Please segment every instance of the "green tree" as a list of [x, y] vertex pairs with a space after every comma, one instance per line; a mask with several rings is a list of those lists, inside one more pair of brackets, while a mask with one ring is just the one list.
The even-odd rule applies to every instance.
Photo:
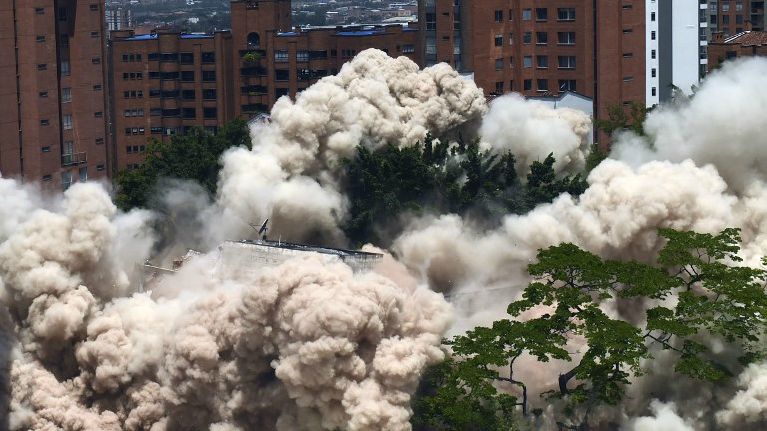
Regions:
[[[590, 412], [599, 404], [615, 405], [621, 402], [630, 377], [644, 374], [640, 361], [652, 358], [653, 349], [668, 350], [676, 356], [675, 372], [694, 378], [714, 382], [732, 376], [732, 370], [720, 362], [702, 341], [706, 337], [716, 337], [736, 351], [742, 352], [740, 363], [744, 365], [764, 357], [764, 347], [759, 342], [767, 327], [767, 295], [764, 290], [767, 273], [763, 270], [737, 265], [740, 238], [738, 229], [727, 229], [716, 235], [660, 229], [658, 234], [667, 240], [654, 265], [631, 261], [605, 260], [572, 244], [563, 244], [539, 251], [536, 262], [527, 267], [533, 280], [525, 290], [522, 299], [508, 306], [510, 318], [497, 321], [489, 328], [477, 328], [446, 343], [453, 349], [453, 359], [433, 371], [432, 381], [441, 385], [424, 389], [413, 405], [418, 417], [413, 421], [423, 429], [446, 430], [461, 429], [461, 411], [472, 406], [483, 416], [504, 416], [503, 421], [510, 421], [509, 406], [520, 404], [523, 417], [528, 413], [526, 384], [515, 379], [514, 362], [522, 353], [530, 354], [543, 363], [556, 358], [572, 362], [572, 368], [559, 376], [558, 387], [542, 395], [565, 402], [560, 424], [565, 429], [588, 430]], [[646, 322], [642, 327], [608, 315], [599, 307], [603, 302], [628, 300], [646, 304]], [[503, 381], [516, 386], [521, 398], [510, 401], [495, 388]], [[582, 337], [586, 344], [580, 357], [573, 357], [567, 347], [572, 336]], [[514, 320], [524, 312], [541, 306], [548, 307], [548, 313], [527, 321]], [[456, 400], [452, 405], [445, 401], [449, 395]], [[446, 411], [439, 412], [431, 406], [438, 405]]]
[[400, 149], [391, 144], [374, 152], [359, 145], [355, 158], [344, 161], [345, 171], [344, 191], [350, 202], [350, 215], [343, 228], [354, 244], [372, 241], [384, 245], [388, 244], [376, 231], [377, 226], [396, 224], [398, 216], [404, 212], [421, 213], [427, 211], [439, 214], [454, 213], [480, 220], [500, 220], [503, 215], [511, 213], [524, 213], [541, 203], [550, 202], [564, 191], [579, 196], [586, 188], [586, 181], [579, 175], [568, 177], [557, 176], [553, 168], [555, 159], [550, 155], [542, 162], [533, 162], [527, 184], [519, 182], [513, 155], [509, 153], [498, 154], [481, 151], [477, 141], [466, 143], [459, 139], [457, 143], [440, 142], [429, 135], [420, 145]]
[[184, 136], [177, 135], [165, 142], [152, 138], [147, 147], [146, 160], [139, 168], [120, 172], [116, 180], [117, 193], [115, 199], [116, 204], [123, 210], [139, 207], [146, 207], [160, 178], [186, 179], [196, 181], [212, 194], [216, 193], [220, 157], [228, 148], [242, 146], [250, 148], [251, 144], [247, 123], [241, 120], [236, 120], [225, 125], [214, 134], [199, 128], [194, 128]]
[[631, 102], [628, 107], [618, 104], [607, 107], [608, 115], [608, 119], [596, 119], [595, 124], [596, 128], [601, 130], [610, 135], [618, 131], [626, 130], [631, 131], [638, 135], [644, 136], [645, 134], [643, 126], [649, 111], [644, 105], [638, 102]]

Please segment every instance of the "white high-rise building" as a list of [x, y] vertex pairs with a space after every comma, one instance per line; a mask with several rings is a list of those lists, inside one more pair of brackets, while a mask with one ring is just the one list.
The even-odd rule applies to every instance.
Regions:
[[674, 86], [689, 95], [705, 73], [707, 62], [706, 54], [707, 50], [708, 4], [697, 0], [646, 0], [646, 105], [649, 107], [668, 100], [672, 97]]

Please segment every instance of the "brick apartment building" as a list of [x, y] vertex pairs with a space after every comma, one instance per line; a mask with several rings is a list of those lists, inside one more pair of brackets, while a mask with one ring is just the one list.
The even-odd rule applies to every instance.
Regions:
[[566, 91], [576, 92], [592, 99], [597, 117], [604, 118], [610, 106], [635, 103], [652, 106], [671, 97], [672, 84], [689, 91], [705, 72], [705, 37], [706, 5], [696, 0], [678, 0], [663, 2], [652, 0], [598, 0], [585, 2], [580, 0], [421, 0], [419, 14], [420, 38], [423, 49], [422, 63], [427, 66], [439, 62], [448, 62], [461, 72], [473, 75], [473, 79], [491, 97], [513, 91], [521, 93], [528, 97], [557, 96]]
[[148, 137], [162, 138], [184, 133], [194, 126], [200, 126], [212, 131], [236, 117], [234, 103], [235, 97], [231, 53], [231, 32], [218, 32], [212, 35], [189, 34], [161, 31], [146, 35], [135, 35], [132, 30], [112, 31], [109, 51], [111, 70], [111, 81], [110, 90], [112, 127], [117, 171], [135, 167], [143, 161]]
[[707, 22], [708, 33], [707, 35], [709, 40], [713, 40], [715, 33], [722, 33], [725, 38], [749, 30], [761, 31], [765, 29], [765, 2], [761, 0], [757, 1], [751, 0], [707, 0], [706, 16], [704, 18]]
[[304, 29], [291, 26], [291, 0], [233, 0], [231, 4], [232, 30], [211, 35], [189, 34], [160, 30], [148, 35], [137, 35], [132, 31], [112, 32], [110, 44], [113, 133], [116, 171], [134, 168], [144, 160], [147, 138], [167, 139], [196, 125], [212, 130], [236, 118], [248, 119], [267, 112], [279, 97], [286, 96], [292, 97], [324, 76], [336, 74], [343, 64], [365, 49], [373, 47], [384, 50], [394, 56], [406, 55], [417, 61], [418, 28], [398, 25], [327, 27]]
[[0, 71], [6, 79], [0, 80], [0, 172], [5, 177], [17, 177], [26, 182], [39, 180], [47, 189], [66, 188], [74, 182], [107, 176], [108, 171], [105, 120], [106, 114], [105, 101], [104, 14], [102, 2], [94, 0], [18, 0], [0, 4], [0, 52], [5, 53], [0, 59]]
[[726, 38], [721, 34], [708, 44], [709, 69], [712, 71], [718, 68], [725, 61], [743, 57], [762, 56], [767, 56], [767, 32], [759, 31], [746, 31], [736, 35]]
[[235, 108], [237, 117], [248, 118], [268, 111], [277, 99], [286, 95], [292, 97], [325, 76], [336, 74], [342, 65], [364, 49], [378, 48], [395, 57], [405, 55], [417, 61], [418, 28], [395, 25], [296, 28], [292, 27], [289, 0], [233, 0], [231, 4], [232, 12], [232, 36], [235, 64], [235, 80], [238, 92]]

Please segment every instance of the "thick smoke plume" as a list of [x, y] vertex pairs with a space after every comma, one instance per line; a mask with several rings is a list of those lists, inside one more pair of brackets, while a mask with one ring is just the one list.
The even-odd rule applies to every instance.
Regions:
[[424, 139], [429, 132], [439, 135], [458, 129], [468, 123], [477, 122], [488, 109], [482, 91], [447, 65], [442, 64], [422, 70], [406, 56], [394, 59], [377, 50], [366, 50], [342, 67], [338, 75], [324, 78], [298, 95], [295, 102], [284, 96], [273, 106], [270, 124], [255, 125], [252, 131], [255, 146], [251, 152], [241, 148], [224, 156], [219, 199], [225, 214], [235, 220], [256, 221], [272, 216], [274, 232], [288, 234], [294, 239], [318, 237], [341, 243], [343, 236], [338, 227], [346, 214], [347, 202], [339, 190], [339, 173], [342, 159], [352, 157], [358, 144], [374, 149], [384, 145], [411, 146]]
[[5, 195], [21, 199], [9, 207], [33, 209], [0, 244], [0, 278], [3, 282], [2, 305], [10, 315], [3, 320], [1, 343], [10, 356], [3, 361], [10, 374], [10, 428], [16, 430], [86, 430], [297, 429], [396, 430], [409, 428], [409, 401], [425, 368], [444, 357], [439, 345], [452, 313], [439, 294], [412, 285], [403, 287], [377, 273], [354, 274], [346, 264], [313, 257], [292, 260], [273, 268], [227, 268], [217, 264], [216, 252], [190, 261], [179, 274], [160, 280], [151, 293], [126, 294], [131, 268], [146, 258], [151, 245], [145, 229], [148, 213], [118, 214], [106, 191], [97, 184], [76, 184], [64, 193], [64, 198], [46, 208], [37, 207], [29, 192], [4, 179], [3, 186], [15, 192]]
[[[275, 106], [269, 123], [252, 126], [254, 150], [237, 149], [225, 155], [216, 203], [193, 200], [193, 186], [177, 186], [162, 201], [170, 208], [194, 208], [200, 219], [177, 224], [179, 241], [209, 244], [208, 252], [188, 260], [179, 272], [152, 284], [150, 292], [136, 292], [137, 266], [147, 259], [153, 244], [149, 212], [118, 213], [103, 186], [78, 183], [61, 196], [47, 197], [10, 179], [0, 179], [0, 371], [0, 400], [10, 407], [6, 426], [13, 430], [387, 430], [410, 430], [410, 399], [425, 368], [443, 359], [440, 337], [503, 317], [506, 305], [516, 299], [528, 281], [525, 269], [540, 248], [568, 241], [606, 257], [652, 260], [660, 245], [655, 229], [662, 227], [712, 232], [731, 226], [743, 228], [743, 258], [756, 266], [767, 249], [767, 189], [763, 187], [766, 136], [758, 133], [767, 93], [754, 83], [767, 73], [767, 60], [754, 60], [728, 65], [707, 80], [691, 101], [653, 111], [646, 125], [647, 137], [622, 135], [611, 157], [589, 174], [589, 189], [579, 198], [565, 195], [522, 216], [507, 216], [497, 230], [479, 231], [455, 214], [419, 218], [395, 240], [392, 252], [374, 272], [356, 273], [340, 262], [309, 256], [270, 267], [222, 265], [215, 245], [222, 239], [239, 239], [253, 223], [271, 216], [275, 234], [294, 240], [319, 239], [340, 244], [347, 203], [341, 188], [341, 160], [354, 155], [355, 146], [414, 145], [429, 132], [442, 136], [480, 137], [485, 149], [513, 152], [522, 167], [553, 152], [562, 175], [582, 169], [588, 149], [586, 116], [574, 111], [549, 109], [514, 96], [501, 97], [488, 107], [480, 90], [444, 64], [421, 71], [411, 61], [371, 50], [363, 52], [336, 76], [325, 78], [292, 100], [283, 97]], [[731, 384], [715, 387], [678, 378], [661, 354], [645, 376], [632, 383], [627, 404], [598, 414], [625, 429], [765, 429], [765, 363], [745, 368]], [[531, 390], [553, 387], [557, 373], [528, 360], [517, 378], [534, 379]], [[434, 290], [449, 294], [458, 319], [451, 324], [451, 306]], [[616, 307], [609, 312], [628, 317], [632, 311]], [[749, 94], [742, 101], [727, 94]]]
[[[511, 151], [515, 155], [518, 168], [527, 169], [532, 162], [544, 160], [549, 154], [556, 154], [555, 171], [560, 172], [577, 173], [583, 171], [590, 147], [591, 118], [583, 112], [568, 108], [553, 109], [539, 102], [526, 100], [516, 92], [496, 99], [491, 103], [489, 112], [484, 118], [480, 130], [480, 134], [484, 144], [497, 152]], [[528, 172], [520, 171], [522, 175]]]
[[[605, 257], [635, 259], [651, 262], [661, 243], [655, 232], [662, 227], [713, 233], [730, 226], [743, 229], [742, 256], [747, 264], [759, 266], [767, 250], [767, 215], [764, 162], [767, 156], [762, 114], [767, 103], [767, 92], [758, 85], [767, 72], [767, 59], [754, 59], [730, 64], [707, 79], [692, 100], [664, 107], [651, 113], [645, 125], [647, 138], [626, 134], [618, 136], [611, 157], [593, 170], [588, 178], [589, 188], [578, 199], [565, 194], [523, 216], [508, 216], [498, 230], [477, 232], [461, 218], [452, 215], [418, 221], [397, 239], [393, 250], [411, 270], [426, 277], [434, 288], [450, 292], [461, 316], [452, 332], [459, 333], [478, 324], [485, 325], [504, 315], [505, 305], [517, 298], [529, 281], [524, 271], [539, 249], [569, 241]], [[641, 414], [648, 416], [623, 424], [630, 429], [763, 429], [766, 424], [763, 412], [764, 365], [755, 365], [745, 370], [735, 383], [739, 386], [708, 387], [700, 383], [692, 384], [669, 374], [668, 363], [631, 386], [626, 411], [612, 416], [609, 421]], [[542, 375], [538, 365], [532, 365], [519, 374], [538, 385], [556, 387], [557, 367], [550, 367], [548, 378]], [[613, 313], [623, 314], [629, 320], [636, 319], [631, 310], [614, 309]], [[651, 402], [651, 396], [676, 406]]]

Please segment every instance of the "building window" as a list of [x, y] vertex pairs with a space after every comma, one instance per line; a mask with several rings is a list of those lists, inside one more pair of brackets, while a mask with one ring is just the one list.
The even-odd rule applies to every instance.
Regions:
[[43, 98], [47, 98], [48, 96], [48, 92], [46, 91], [43, 91], [39, 92], [39, 97]]
[[308, 62], [309, 60], [309, 51], [303, 50], [301, 50], [296, 52], [296, 60], [300, 62]]
[[62, 122], [64, 131], [65, 130], [71, 130], [73, 127], [73, 123], [71, 114], [67, 114], [62, 116]]
[[80, 167], [78, 171], [79, 175], [79, 178], [80, 182], [86, 182], [88, 179], [87, 166], [85, 167]]
[[547, 79], [538, 79], [537, 82], [537, 90], [540, 92], [545, 92], [549, 90], [548, 81]]
[[532, 56], [524, 56], [523, 59], [523, 68], [531, 68], [532, 66]]
[[100, 164], [96, 166], [96, 170], [100, 172], [100, 171], [104, 171], [105, 170], [105, 166], [104, 164]]
[[654, 22], [656, 21], [656, 12], [651, 12], [651, 21]]
[[627, 53], [623, 53], [622, 57], [627, 59], [629, 58], [633, 58], [633, 53], [629, 52]]
[[35, 8], [35, 13], [38, 15], [43, 15], [45, 13], [45, 9], [43, 8]]
[[96, 57], [92, 58], [92, 64], [100, 64], [100, 59], [99, 57]]
[[496, 35], [495, 34], [494, 43], [496, 47], [500, 47], [503, 46], [503, 35]]
[[194, 54], [190, 52], [186, 52], [188, 53], [180, 53], [179, 56], [179, 60], [181, 64], [194, 64]]
[[525, 79], [523, 82], [523, 87], [524, 91], [531, 91], [532, 89], [532, 79]]
[[532, 32], [527, 31], [529, 32], [523, 32], [523, 44], [530, 44], [532, 41]]
[[95, 144], [98, 145], [103, 145], [104, 143], [104, 138], [96, 138], [95, 140]]
[[94, 117], [98, 118], [102, 118], [103, 117], [103, 113], [102, 111], [98, 111], [94, 113]]
[[289, 79], [289, 72], [288, 70], [280, 69], [275, 69], [275, 80], [278, 81], [288, 81]]
[[194, 108], [183, 108], [182, 111], [182, 118], [187, 119], [192, 119], [196, 118], [196, 109]]
[[46, 37], [43, 35], [40, 35], [36, 36], [36, 42], [41, 43], [45, 42], [46, 41]]
[[195, 79], [195, 75], [194, 71], [181, 71], [180, 74], [180, 80], [185, 82], [194, 81]]
[[651, 51], [651, 59], [656, 59], [657, 55], [657, 51], [654, 49], [652, 50]]
[[279, 50], [275, 51], [275, 61], [280, 62], [284, 62], [288, 61], [288, 51], [286, 50]]
[[216, 80], [216, 72], [214, 71], [202, 71], [202, 81], [205, 82], [215, 82]]
[[72, 177], [71, 172], [67, 171], [65, 171], [61, 173], [61, 180], [62, 190], [66, 190], [71, 186], [72, 182]]
[[504, 82], [500, 81], [495, 83], [495, 94], [500, 95], [504, 93]]
[[495, 16], [495, 22], [503, 22], [503, 11], [501, 10], [495, 10], [494, 14]]
[[182, 90], [181, 95], [182, 99], [185, 100], [195, 100], [196, 98], [196, 94], [195, 90], [191, 89], [187, 90]]
[[213, 107], [207, 107], [203, 108], [203, 117], [206, 119], [216, 119], [217, 117], [217, 108]]
[[402, 53], [413, 53], [415, 52], [415, 48], [413, 44], [406, 44], [402, 46]]
[[576, 57], [574, 56], [558, 56], [558, 65], [559, 69], [575, 69], [576, 65]]
[[47, 64], [38, 64], [37, 66], [37, 70], [39, 71], [43, 71], [47, 70]]
[[70, 65], [69, 61], [62, 61], [60, 65], [60, 72], [62, 76], [69, 76], [70, 74]]
[[90, 37], [94, 38], [98, 38], [99, 36], [99, 32], [97, 31], [91, 31], [90, 33]]
[[40, 121], [40, 125], [43, 126], [48, 126], [49, 124], [49, 120], [47, 119], [41, 119]]
[[101, 84], [97, 84], [93, 86], [93, 91], [100, 91], [102, 90], [102, 86]]
[[522, 20], [524, 21], [528, 21], [532, 19], [532, 9], [523, 9], [522, 12]]
[[634, 76], [624, 76], [623, 78], [623, 82], [632, 82], [634, 78], [632, 77]]
[[656, 40], [656, 31], [651, 31], [651, 40]]
[[538, 55], [536, 59], [537, 68], [543, 69], [548, 68], [548, 56], [544, 55]]
[[576, 80], [559, 80], [559, 91], [562, 92], [569, 91], [573, 92], [577, 91], [576, 82]]
[[656, 87], [652, 87], [651, 90], [651, 94], [654, 98], [657, 94], [657, 89]]
[[90, 11], [98, 11], [99, 9], [99, 8], [98, 4], [90, 4], [89, 7]]
[[546, 45], [548, 42], [548, 33], [546, 32], [536, 32], [536, 44], [541, 45]]
[[575, 32], [558, 32], [558, 44], [563, 45], [574, 45], [576, 40], [575, 36]]
[[558, 21], [574, 21], [576, 16], [576, 13], [575, 8], [558, 8], [557, 13], [557, 17]]
[[500, 71], [504, 69], [504, 60], [503, 58], [499, 58], [495, 60], [495, 69], [496, 71]]
[[249, 48], [259, 48], [260, 46], [260, 37], [258, 33], [254, 32], [248, 34], [247, 39], [247, 44]]
[[42, 181], [47, 182], [52, 181], [52, 176], [51, 174], [47, 174], [42, 177]]
[[72, 97], [71, 88], [62, 88], [61, 98], [62, 103], [66, 103], [71, 102]]
[[546, 8], [536, 8], [536, 21], [547, 21], [548, 17], [548, 9]]
[[217, 92], [216, 89], [203, 89], [203, 99], [206, 100], [216, 100], [217, 96]]
[[651, 77], [654, 78], [657, 76], [657, 72], [656, 68], [652, 68], [651, 71]]

